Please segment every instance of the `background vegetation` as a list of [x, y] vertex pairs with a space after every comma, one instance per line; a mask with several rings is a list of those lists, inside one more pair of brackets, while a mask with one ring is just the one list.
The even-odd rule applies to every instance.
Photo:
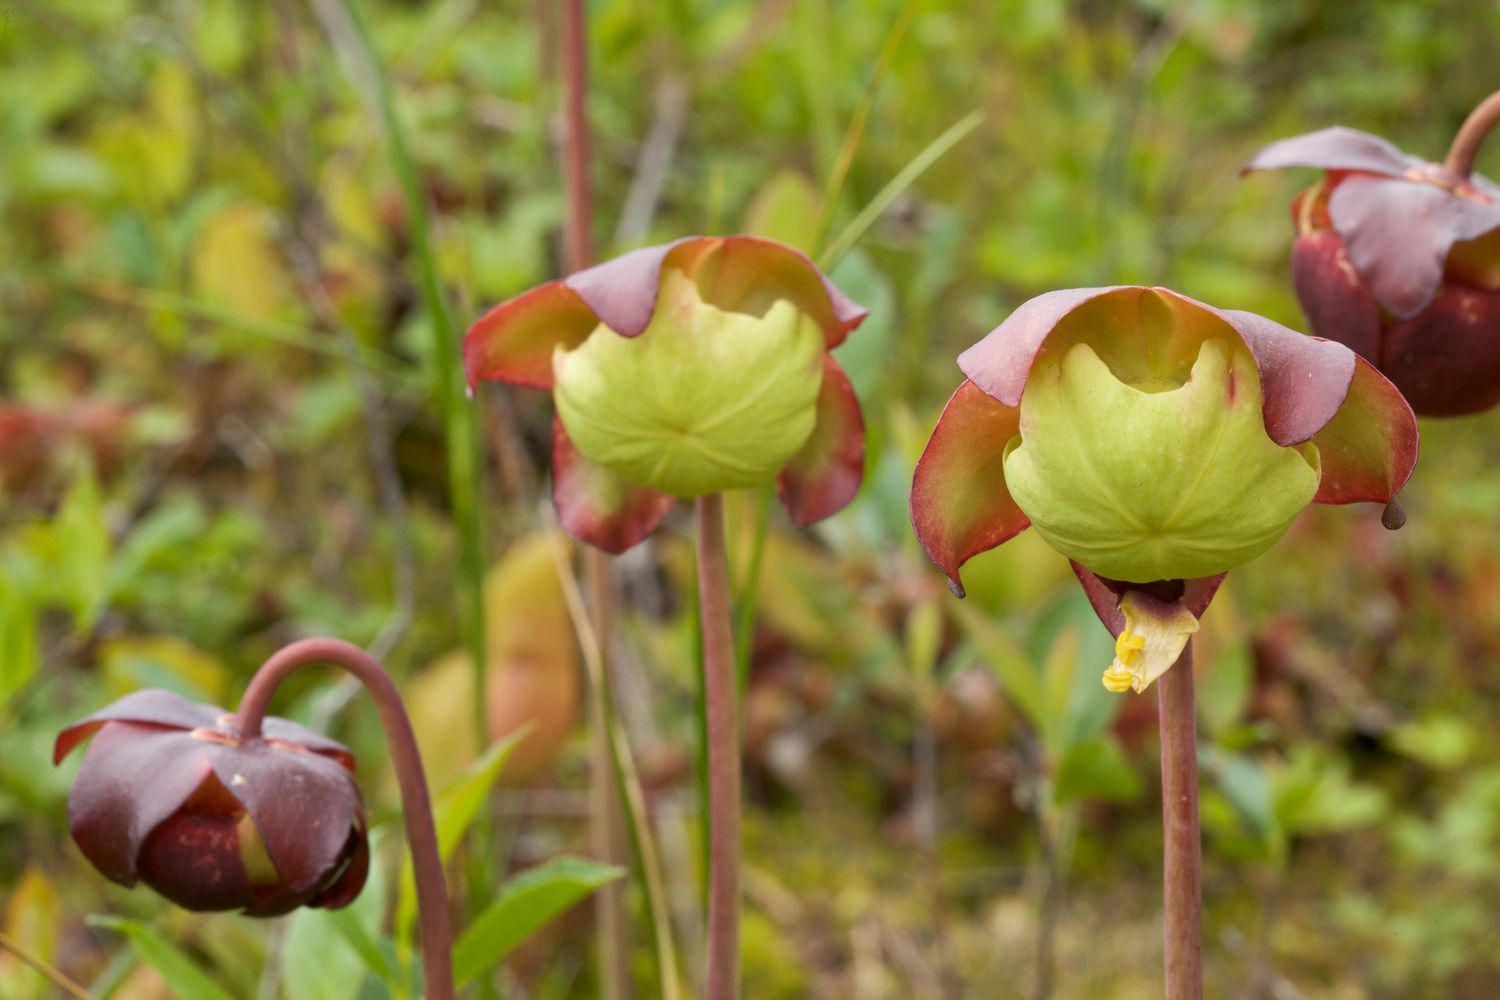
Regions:
[[[1153, 698], [1111, 697], [1098, 684], [1110, 645], [1057, 556], [1030, 539], [976, 561], [967, 603], [952, 600], [905, 519], [911, 465], [958, 375], [952, 358], [1029, 296], [1054, 287], [1141, 281], [1302, 326], [1286, 273], [1294, 176], [1236, 177], [1264, 142], [1332, 123], [1362, 127], [1436, 160], [1467, 110], [1496, 86], [1497, 9], [1458, 0], [1064, 3], [1000, 0], [596, 1], [591, 13], [598, 241], [611, 252], [689, 232], [756, 231], [839, 254], [834, 277], [874, 315], [839, 353], [861, 391], [871, 432], [868, 479], [856, 505], [811, 533], [793, 533], [773, 511], [758, 587], [750, 591], [758, 497], [732, 504], [739, 603], [757, 608], [744, 707], [748, 774], [746, 997], [1025, 997], [1146, 997], [1159, 995], [1159, 834]], [[158, 685], [229, 705], [265, 654], [295, 636], [326, 632], [378, 648], [409, 692], [440, 786], [475, 756], [459, 608], [461, 542], [451, 507], [419, 250], [427, 237], [458, 322], [560, 271], [556, 15], [546, 0], [358, 0], [432, 207], [429, 230], [405, 208], [382, 131], [325, 1], [7, 0], [0, 17], [0, 931], [107, 997], [167, 997], [163, 970], [193, 962], [205, 997], [379, 998], [405, 985], [370, 969], [405, 948], [384, 914], [397, 894], [373, 885], [349, 922], [303, 913], [286, 924], [186, 915], [103, 882], [66, 839], [65, 794], [76, 762], [54, 770], [50, 742], [60, 726], [130, 689]], [[1201, 659], [1208, 987], [1211, 997], [1486, 997], [1500, 995], [1495, 922], [1500, 890], [1500, 414], [1426, 426], [1403, 532], [1381, 531], [1376, 510], [1309, 510], [1273, 552], [1234, 576], [1206, 619]], [[454, 862], [461, 913], [476, 914], [503, 873], [588, 847], [580, 667], [542, 527], [549, 403], [541, 393], [481, 393], [492, 734], [534, 722], [506, 766], [477, 840]], [[683, 954], [696, 955], [698, 803], [690, 542], [678, 522], [619, 562], [618, 708], [640, 762]], [[591, 921], [582, 907], [515, 951], [482, 988], [513, 997], [595, 996]], [[317, 676], [282, 698], [277, 710], [328, 727], [356, 747], [375, 817], [395, 833], [395, 800], [370, 709], [335, 678]], [[47, 997], [44, 980], [0, 952], [0, 998]], [[655, 979], [644, 921], [635, 920], [633, 957], [643, 995]], [[867, 92], [876, 95], [862, 133], [848, 130]], [[884, 209], [869, 229], [848, 229], [872, 203]]]

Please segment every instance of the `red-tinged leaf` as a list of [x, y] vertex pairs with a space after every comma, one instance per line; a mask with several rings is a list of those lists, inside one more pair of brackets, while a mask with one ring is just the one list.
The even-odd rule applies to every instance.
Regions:
[[1260, 150], [1242, 170], [1242, 174], [1260, 170], [1304, 167], [1331, 170], [1353, 170], [1398, 177], [1411, 166], [1420, 165], [1422, 161], [1405, 153], [1383, 138], [1361, 131], [1340, 126], [1335, 126], [1306, 134], [1277, 141]]
[[1343, 239], [1349, 258], [1380, 304], [1399, 319], [1410, 319], [1431, 303], [1442, 280], [1444, 263], [1453, 245], [1500, 228], [1500, 201], [1490, 200], [1495, 186], [1477, 177], [1471, 179], [1476, 186], [1476, 197], [1461, 197], [1439, 184], [1385, 177], [1350, 176], [1336, 186], [1329, 198], [1329, 214], [1335, 229]]
[[805, 527], [842, 510], [857, 494], [863, 477], [865, 430], [859, 401], [846, 374], [831, 356], [825, 355], [824, 377], [817, 405], [817, 421], [809, 439], [784, 467], [777, 480], [778, 493], [797, 527]]
[[1262, 409], [1269, 438], [1284, 447], [1308, 441], [1332, 419], [1347, 396], [1356, 361], [1355, 353], [1340, 343], [1303, 335], [1256, 314], [1231, 309], [1217, 312], [1233, 327], [1254, 356], [1261, 380]]
[[1321, 454], [1322, 480], [1313, 501], [1330, 505], [1365, 501], [1386, 503], [1392, 500], [1410, 476], [1417, 460], [1419, 441], [1416, 422], [1410, 406], [1397, 389], [1368, 362], [1359, 359], [1346, 401], [1332, 421], [1312, 439]]
[[1431, 416], [1459, 416], [1485, 411], [1500, 402], [1500, 292], [1449, 283], [1427, 309], [1412, 319], [1387, 327], [1379, 365], [1418, 413]]
[[107, 878], [128, 886], [136, 881], [136, 858], [143, 842], [160, 823], [177, 810], [212, 772], [204, 749], [209, 745], [178, 729], [165, 729], [115, 722], [102, 726], [88, 750], [69, 798], [68, 819], [70, 830], [81, 851]]
[[1379, 309], [1369, 289], [1353, 266], [1337, 233], [1324, 230], [1306, 233], [1298, 238], [1293, 249], [1292, 270], [1294, 288], [1314, 334], [1343, 344], [1370, 362], [1379, 364], [1381, 350], [1381, 319]]
[[361, 798], [351, 775], [341, 764], [317, 754], [276, 749], [261, 740], [238, 745], [204, 744], [215, 774], [230, 794], [242, 803], [261, 836], [267, 853], [289, 893], [297, 896], [321, 885], [335, 869], [352, 829], [356, 827], [362, 812]]
[[106, 723], [114, 721], [137, 723], [145, 726], [181, 730], [215, 726], [225, 714], [222, 709], [189, 701], [176, 693], [160, 689], [147, 689], [130, 693], [62, 731], [57, 738], [54, 749], [54, 764], [59, 763], [82, 741], [95, 733]]
[[911, 492], [911, 517], [919, 540], [932, 561], [946, 573], [956, 594], [964, 596], [959, 569], [970, 557], [1001, 544], [1029, 526], [1030, 522], [1011, 497], [1004, 479], [1003, 454], [1008, 441], [1019, 432], [1019, 409], [996, 401], [971, 381], [965, 381], [949, 400], [917, 464]]
[[1118, 605], [1121, 597], [1128, 591], [1137, 591], [1160, 605], [1180, 603], [1196, 618], [1201, 618], [1225, 578], [1225, 574], [1179, 581], [1162, 581], [1152, 584], [1129, 584], [1100, 577], [1077, 562], [1070, 560], [1070, 564], [1093, 608], [1112, 636], [1118, 637], [1125, 626], [1125, 618]]
[[553, 419], [552, 498], [561, 525], [572, 537], [608, 552], [618, 554], [632, 547], [647, 536], [665, 516], [675, 502], [674, 497], [625, 482], [606, 469], [590, 461], [577, 451], [559, 420]]
[[583, 341], [601, 322], [586, 301], [562, 281], [552, 281], [494, 307], [469, 328], [463, 340], [463, 357], [466, 375], [471, 387], [486, 379], [535, 388], [550, 388], [552, 384], [552, 358], [555, 347], [573, 348]]

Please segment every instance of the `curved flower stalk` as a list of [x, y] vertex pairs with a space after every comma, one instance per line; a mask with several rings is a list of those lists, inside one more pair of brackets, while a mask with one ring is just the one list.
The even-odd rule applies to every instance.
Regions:
[[1296, 231], [1292, 265], [1295, 290], [1314, 332], [1347, 345], [1382, 370], [1401, 389], [1417, 413], [1438, 417], [1477, 413], [1500, 403], [1500, 186], [1470, 171], [1479, 141], [1500, 115], [1500, 100], [1492, 97], [1471, 115], [1442, 165], [1406, 154], [1381, 137], [1348, 128], [1333, 127], [1272, 143], [1253, 158], [1243, 172], [1298, 167], [1322, 169], [1325, 176], [1294, 199], [1292, 213]]
[[492, 309], [468, 330], [463, 357], [471, 386], [485, 379], [551, 390], [554, 398], [552, 496], [561, 526], [576, 538], [608, 552], [623, 552], [650, 534], [678, 498], [696, 502], [699, 611], [702, 623], [709, 829], [709, 878], [705, 997], [730, 1000], [739, 994], [740, 751], [721, 492], [775, 481], [780, 498], [798, 527], [837, 513], [855, 497], [863, 475], [864, 427], [858, 400], [846, 375], [830, 353], [867, 315], [797, 250], [764, 238], [733, 236], [690, 238], [638, 250], [539, 287]]
[[346, 747], [287, 720], [264, 716], [272, 694], [288, 675], [306, 665], [329, 662], [354, 674], [372, 695], [388, 739], [402, 798], [420, 908], [424, 980], [427, 1000], [454, 1000], [446, 889], [429, 796], [416, 741], [396, 686], [381, 666], [359, 648], [334, 639], [306, 639], [284, 647], [264, 663], [252, 680], [236, 715], [160, 690], [137, 691], [62, 731], [55, 744], [54, 763], [59, 763], [84, 740], [93, 737], [69, 797], [69, 827], [82, 852], [106, 877], [128, 887], [142, 881], [178, 905], [194, 911], [240, 910], [252, 917], [280, 916], [300, 906], [338, 908], [350, 904], [363, 888], [370, 864], [364, 807], [354, 776], [354, 759]]
[[640, 542], [660, 522], [674, 502], [774, 480], [793, 522], [802, 527], [842, 510], [858, 491], [863, 469], [863, 418], [849, 380], [830, 353], [866, 316], [800, 252], [770, 240], [746, 236], [688, 238], [639, 250], [546, 284], [495, 307], [471, 327], [464, 340], [464, 362], [471, 386], [487, 379], [552, 391], [558, 409], [553, 431], [553, 498], [563, 529], [584, 542], [617, 554]]
[[1117, 636], [1117, 658], [1103, 676], [1110, 690], [1143, 690], [1177, 660], [1226, 571], [1271, 547], [1308, 503], [1392, 502], [1416, 463], [1417, 431], [1412, 411], [1393, 386], [1370, 364], [1339, 344], [1303, 336], [1252, 313], [1216, 309], [1164, 288], [1119, 287], [1055, 291], [1030, 300], [958, 359], [965, 379], [948, 403], [915, 469], [910, 508], [918, 538], [961, 597], [961, 564], [1034, 525], [1054, 548], [1068, 557], [1106, 626]]

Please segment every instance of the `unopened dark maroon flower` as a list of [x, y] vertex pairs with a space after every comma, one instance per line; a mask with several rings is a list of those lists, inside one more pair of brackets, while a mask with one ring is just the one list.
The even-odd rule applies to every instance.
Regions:
[[55, 745], [54, 762], [60, 762], [82, 741], [93, 736], [69, 799], [69, 829], [84, 855], [108, 878], [128, 887], [140, 880], [180, 906], [197, 911], [243, 910], [248, 916], [277, 916], [303, 905], [336, 909], [351, 903], [365, 884], [369, 860], [363, 804], [353, 776], [354, 759], [346, 747], [281, 718], [266, 718], [261, 737], [242, 740], [233, 728], [233, 716], [215, 707], [193, 703], [165, 690], [143, 690], [129, 695], [61, 732]]
[[1334, 127], [1277, 142], [1260, 151], [1244, 170], [1308, 167], [1325, 170], [1322, 180], [1295, 199], [1292, 212], [1297, 234], [1292, 263], [1294, 287], [1314, 333], [1347, 345], [1388, 375], [1420, 415], [1449, 416], [1480, 412], [1500, 402], [1500, 187], [1480, 175], [1410, 156], [1382, 138], [1348, 128]]

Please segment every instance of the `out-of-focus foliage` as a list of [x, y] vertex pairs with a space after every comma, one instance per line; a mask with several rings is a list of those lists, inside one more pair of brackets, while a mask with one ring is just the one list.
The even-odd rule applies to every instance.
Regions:
[[[871, 467], [857, 504], [808, 535], [773, 517], [761, 554], [744, 710], [747, 763], [747, 997], [1033, 996], [1040, 938], [1053, 942], [1056, 997], [1158, 996], [1159, 825], [1152, 698], [1110, 699], [1097, 683], [1109, 649], [1058, 558], [1031, 537], [972, 563], [969, 603], [957, 608], [910, 535], [905, 500], [915, 456], [958, 375], [952, 358], [1027, 297], [1053, 287], [1143, 281], [1301, 325], [1286, 273], [1294, 177], [1235, 177], [1247, 155], [1271, 139], [1342, 121], [1437, 159], [1468, 108], [1499, 84], [1493, 52], [1500, 11], [1460, 0], [1060, 3], [1025, 0], [716, 0], [702, 4], [594, 0], [591, 10], [596, 239], [611, 251], [693, 232], [759, 231], [823, 250], [940, 135], [977, 109], [983, 120], [893, 198], [833, 274], [874, 315], [837, 353], [865, 400]], [[402, 996], [395, 836], [386, 836], [382, 876], [348, 914], [300, 914], [283, 925], [184, 915], [93, 876], [64, 834], [68, 776], [47, 759], [56, 729], [128, 689], [150, 685], [231, 703], [260, 659], [289, 637], [323, 632], [378, 646], [413, 697], [441, 786], [477, 755], [457, 621], [456, 555], [409, 223], [380, 136], [327, 34], [326, 2], [11, 0], [0, 6], [0, 896], [0, 931], [107, 997], [148, 1000], [193, 977], [233, 996]], [[1500, 899], [1500, 602], [1500, 415], [1428, 425], [1403, 532], [1384, 533], [1374, 512], [1309, 510], [1269, 555], [1234, 576], [1207, 616], [1199, 648], [1210, 996], [1497, 996], [1493, 917]], [[391, 78], [431, 204], [439, 266], [462, 317], [559, 273], [555, 3], [355, 0]], [[587, 847], [576, 651], [546, 562], [520, 570], [546, 489], [547, 401], [486, 391], [487, 528], [501, 596], [491, 614], [491, 690], [537, 706], [513, 763], [529, 762], [480, 823], [495, 849], [457, 848], [453, 868], [461, 930], [535, 888], [546, 873], [498, 890], [502, 875]], [[692, 954], [697, 903], [696, 692], [690, 542], [671, 528], [621, 561], [615, 693], [641, 768], [684, 951]], [[594, 996], [591, 923], [580, 908], [522, 943], [490, 977], [512, 997]], [[400, 829], [372, 711], [335, 679], [312, 675], [290, 684], [276, 708], [355, 744], [377, 822]], [[883, 43], [908, 18], [835, 202], [825, 196]], [[732, 569], [742, 605], [755, 556], [758, 497], [732, 497]], [[0, 951], [0, 997], [47, 996], [37, 974]], [[551, 901], [604, 876], [553, 861]], [[653, 988], [645, 922], [632, 936], [641, 996]], [[522, 721], [491, 706], [492, 737]]]

